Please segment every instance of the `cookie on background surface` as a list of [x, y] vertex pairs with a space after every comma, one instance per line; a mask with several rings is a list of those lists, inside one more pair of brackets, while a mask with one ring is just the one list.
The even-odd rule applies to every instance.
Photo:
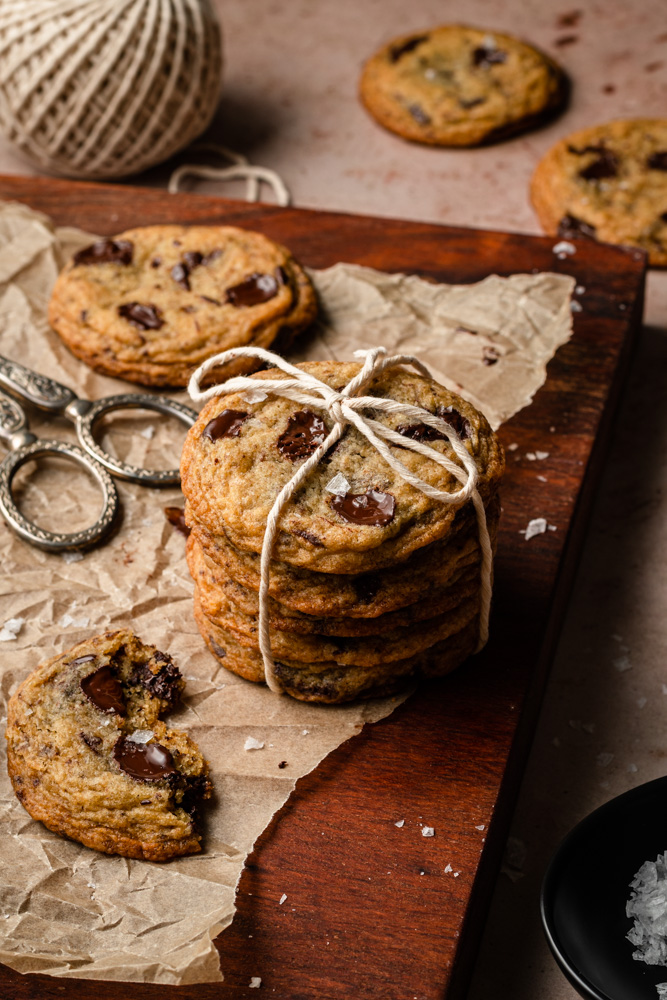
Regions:
[[88, 639], [40, 666], [28, 676], [9, 701], [7, 726], [8, 770], [15, 793], [30, 815], [53, 831], [102, 852], [158, 862], [201, 851], [196, 815], [199, 803], [212, 795], [208, 766], [194, 742], [181, 730], [170, 730], [158, 716], [177, 706], [185, 683], [171, 657], [143, 643], [129, 631], [123, 630]]
[[[99, 372], [150, 387], [186, 386], [192, 371], [212, 354], [234, 347], [253, 345], [267, 348], [276, 342], [282, 350], [316, 318], [316, 297], [310, 281], [288, 250], [259, 233], [226, 226], [151, 226], [131, 230], [97, 242], [76, 254], [56, 280], [49, 308], [49, 321], [69, 349], [80, 359]], [[242, 362], [215, 375], [225, 378], [254, 368]]]
[[604, 242], [638, 247], [648, 253], [650, 264], [667, 267], [667, 119], [630, 119], [613, 121], [577, 131], [567, 136], [550, 149], [537, 166], [531, 182], [531, 198], [540, 222], [547, 233], [567, 239], [590, 238]]
[[444, 146], [473, 146], [498, 140], [541, 123], [565, 106], [568, 94], [568, 81], [562, 69], [545, 54], [513, 36], [462, 25], [447, 25], [396, 38], [384, 46], [365, 63], [360, 82], [360, 97], [366, 108], [380, 124], [408, 140]]

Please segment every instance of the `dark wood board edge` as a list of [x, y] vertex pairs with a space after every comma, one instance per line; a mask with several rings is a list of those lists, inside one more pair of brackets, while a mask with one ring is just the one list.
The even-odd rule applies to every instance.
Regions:
[[[501, 265], [493, 268], [499, 273], [509, 273], [520, 268], [512, 266], [512, 256], [520, 250], [524, 260], [534, 260], [536, 267], [563, 270], [551, 253], [552, 240], [466, 230], [455, 230], [418, 223], [310, 212], [296, 209], [283, 210], [223, 201], [202, 196], [179, 196], [179, 210], [184, 204], [195, 218], [244, 224], [267, 231], [271, 228], [297, 234], [298, 228], [308, 221], [309, 239], [301, 238], [300, 249], [306, 263], [315, 263], [313, 235], [315, 221], [324, 225], [314, 233], [326, 242], [335, 235], [335, 230], [349, 224], [356, 233], [363, 233], [368, 239], [365, 252], [373, 266], [385, 266], [388, 270], [406, 269], [433, 274], [444, 280], [474, 280], [488, 268], [490, 259]], [[60, 222], [71, 222], [76, 203], [89, 205], [93, 195], [97, 206], [95, 218], [102, 222], [104, 213], [111, 214], [110, 208], [127, 198], [132, 189], [58, 182], [41, 179], [37, 182], [20, 178], [0, 178], [0, 193], [24, 200], [50, 213]], [[415, 714], [420, 699], [419, 695], [404, 709], [397, 712], [387, 724], [380, 724], [356, 739], [352, 750], [347, 743], [327, 759], [317, 772], [302, 780], [293, 801], [285, 808], [295, 818], [326, 772], [334, 776], [341, 762], [357, 764], [366, 751], [382, 745], [390, 728], [400, 731], [410, 728], [409, 717]], [[640, 291], [643, 278], [642, 265], [633, 252], [591, 244], [581, 250], [586, 268], [613, 273], [620, 289], [619, 295], [631, 301]], [[516, 784], [526, 750], [519, 745], [525, 741], [520, 732], [530, 730], [530, 696], [524, 700], [521, 727], [509, 726], [505, 734], [506, 744], [511, 747], [493, 818], [495, 844], [500, 825], [504, 802], [508, 804]], [[628, 332], [634, 324], [620, 323], [601, 281], [596, 293], [596, 313], [607, 318], [605, 371], [613, 373], [617, 382], [622, 369], [622, 344], [628, 340]], [[244, 988], [249, 980], [242, 981], [243, 971], [234, 969], [225, 984], [168, 990], [170, 996], [179, 997], [256, 996]], [[596, 432], [601, 412], [611, 412], [613, 392], [608, 392], [601, 374], [599, 391], [592, 396], [580, 447], [582, 455]], [[136, 996], [153, 997], [164, 995], [164, 988], [105, 983], [95, 983], [95, 991], [102, 997]], [[388, 256], [382, 243], [393, 243], [385, 238], [387, 230], [392, 228], [403, 240], [411, 240], [411, 251], [401, 256], [400, 268], [380, 263]], [[154, 215], [151, 221], [159, 221], [174, 203], [164, 193], [134, 189]], [[11, 972], [8, 982], [39, 983], [35, 996], [59, 996], [62, 989], [51, 977], [20, 977]], [[475, 898], [490, 881], [485, 871], [491, 864], [493, 842], [490, 838], [482, 856], [474, 889]], [[562, 358], [550, 364], [550, 377], [561, 381], [567, 374], [566, 369], [576, 362], [576, 350], [563, 349]], [[286, 826], [276, 820], [261, 839], [260, 858], [271, 851], [273, 841], [280, 840]], [[295, 998], [302, 995], [310, 997], [334, 995], [321, 991], [312, 981], [306, 994], [295, 985], [285, 991], [279, 986], [272, 995]], [[524, 410], [507, 431], [523, 441], [530, 430], [531, 419]], [[472, 927], [480, 919], [474, 915], [481, 908], [469, 898], [464, 925], [464, 939], [473, 940]], [[241, 894], [238, 920], [222, 936], [221, 943], [237, 940], [230, 934], [235, 925], [244, 926], [253, 919], [243, 909], [247, 898]], [[270, 879], [270, 873], [261, 872], [261, 863], [257, 871], [250, 868], [241, 881], [255, 886], [255, 880]], [[531, 410], [531, 417], [536, 414], [549, 391], [548, 385], [538, 396]], [[425, 245], [437, 237], [437, 254], [426, 260]], [[111, 219], [106, 226], [88, 226], [102, 232], [112, 232], [118, 230]], [[320, 248], [319, 253], [322, 266], [332, 262]], [[450, 982], [450, 994], [455, 982], [463, 982], [463, 971]], [[449, 976], [448, 972], [434, 977], [443, 985]], [[78, 980], [67, 980], [73, 996]], [[458, 677], [453, 686], [466, 687]], [[21, 991], [15, 994], [16, 998], [32, 994]], [[463, 970], [466, 963], [460, 958], [457, 965]], [[385, 996], [382, 992], [372, 992], [368, 996]], [[410, 267], [410, 259], [420, 266]], [[615, 331], [614, 338], [609, 331], [613, 325]], [[578, 513], [573, 526], [581, 520]], [[459, 956], [468, 949], [459, 948]], [[435, 257], [441, 262], [434, 267]]]

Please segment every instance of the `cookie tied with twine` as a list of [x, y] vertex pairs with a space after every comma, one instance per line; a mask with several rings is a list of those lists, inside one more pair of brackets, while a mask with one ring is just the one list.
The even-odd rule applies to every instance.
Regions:
[[219, 100], [222, 68], [220, 25], [210, 0], [57, 0], [6, 0], [0, 7], [0, 129], [9, 142], [38, 167], [64, 176], [93, 179], [112, 178], [134, 174], [161, 162], [192, 142], [209, 125]]
[[[472, 593], [463, 594], [457, 613], [467, 627], [477, 621], [477, 635], [458, 662], [487, 641], [492, 584], [493, 542], [488, 529], [497, 523], [495, 495], [504, 464], [501, 448], [483, 416], [467, 403], [434, 382], [422, 362], [409, 355], [388, 356], [384, 347], [356, 353], [365, 359], [362, 365], [337, 362], [309, 363], [296, 367], [268, 350], [240, 347], [209, 358], [192, 376], [188, 390], [194, 401], [210, 401], [189, 433], [183, 453], [182, 476], [188, 522], [196, 531], [223, 533], [241, 549], [260, 553], [256, 638], [240, 637], [246, 647], [254, 641], [267, 685], [275, 692], [285, 691], [283, 655], [277, 664], [271, 652], [270, 625], [276, 601], [290, 598], [271, 589], [271, 561], [285, 557], [285, 544], [326, 554], [335, 536], [342, 541], [342, 562], [320, 564], [339, 567], [309, 574], [313, 577], [366, 572], [369, 557], [390, 568], [402, 563], [410, 551], [424, 552], [430, 541], [444, 545], [464, 528], [477, 537], [479, 580]], [[340, 640], [341, 659], [318, 668], [338, 687], [353, 673], [342, 665], [381, 663], [374, 650], [387, 649], [380, 615], [377, 640]], [[272, 367], [251, 377], [237, 377], [204, 390], [200, 386], [211, 369], [243, 355], [255, 357]], [[224, 664], [226, 656], [214, 618], [202, 627], [201, 597], [196, 591], [195, 614], [211, 650]], [[433, 651], [439, 653], [449, 632], [434, 618]], [[240, 616], [230, 612], [227, 625], [239, 640]], [[312, 691], [295, 695], [310, 700], [347, 700], [321, 696]], [[304, 678], [311, 666], [304, 659], [296, 667]], [[234, 394], [227, 409], [216, 398]], [[288, 549], [294, 565], [299, 565], [300, 552]], [[297, 649], [299, 645], [281, 640], [280, 647]], [[364, 651], [364, 659], [356, 659], [355, 648]], [[402, 632], [391, 633], [400, 644]], [[493, 513], [488, 524], [486, 505]], [[343, 468], [355, 484], [347, 483]], [[248, 404], [259, 406], [248, 413]]]

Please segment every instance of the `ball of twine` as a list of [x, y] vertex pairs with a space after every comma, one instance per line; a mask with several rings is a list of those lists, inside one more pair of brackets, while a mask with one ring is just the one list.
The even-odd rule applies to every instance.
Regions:
[[222, 67], [220, 25], [209, 0], [4, 0], [0, 6], [0, 130], [17, 149], [40, 168], [66, 176], [93, 179], [120, 177], [136, 173], [168, 158], [200, 135], [210, 122], [219, 99]]

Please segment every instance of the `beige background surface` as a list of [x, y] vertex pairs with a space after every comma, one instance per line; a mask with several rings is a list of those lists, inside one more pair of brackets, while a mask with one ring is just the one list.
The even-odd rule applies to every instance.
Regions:
[[[562, 134], [613, 117], [664, 116], [667, 108], [667, 18], [664, 0], [544, 3], [537, 0], [471, 0], [457, 4], [427, 0], [285, 0], [217, 0], [226, 36], [225, 92], [211, 137], [282, 173], [297, 205], [535, 233], [540, 230], [527, 198], [528, 179], [541, 156]], [[649, 274], [646, 323], [620, 411], [616, 431], [514, 821], [512, 875], [499, 878], [469, 1000], [572, 1000], [576, 996], [555, 966], [542, 939], [537, 908], [539, 885], [545, 864], [563, 835], [585, 814], [615, 794], [665, 773], [667, 704], [667, 629], [664, 621], [667, 592], [667, 392], [667, 272]], [[409, 145], [375, 125], [356, 101], [356, 83], [363, 58], [390, 37], [447, 21], [458, 21], [519, 34], [558, 58], [575, 83], [568, 113], [548, 127], [486, 150], [440, 150]], [[0, 171], [31, 174], [31, 169], [0, 142]], [[201, 189], [240, 197], [241, 187], [205, 184]], [[561, 28], [559, 18], [578, 9], [579, 24]], [[161, 167], [142, 181], [163, 184], [169, 172]]]

